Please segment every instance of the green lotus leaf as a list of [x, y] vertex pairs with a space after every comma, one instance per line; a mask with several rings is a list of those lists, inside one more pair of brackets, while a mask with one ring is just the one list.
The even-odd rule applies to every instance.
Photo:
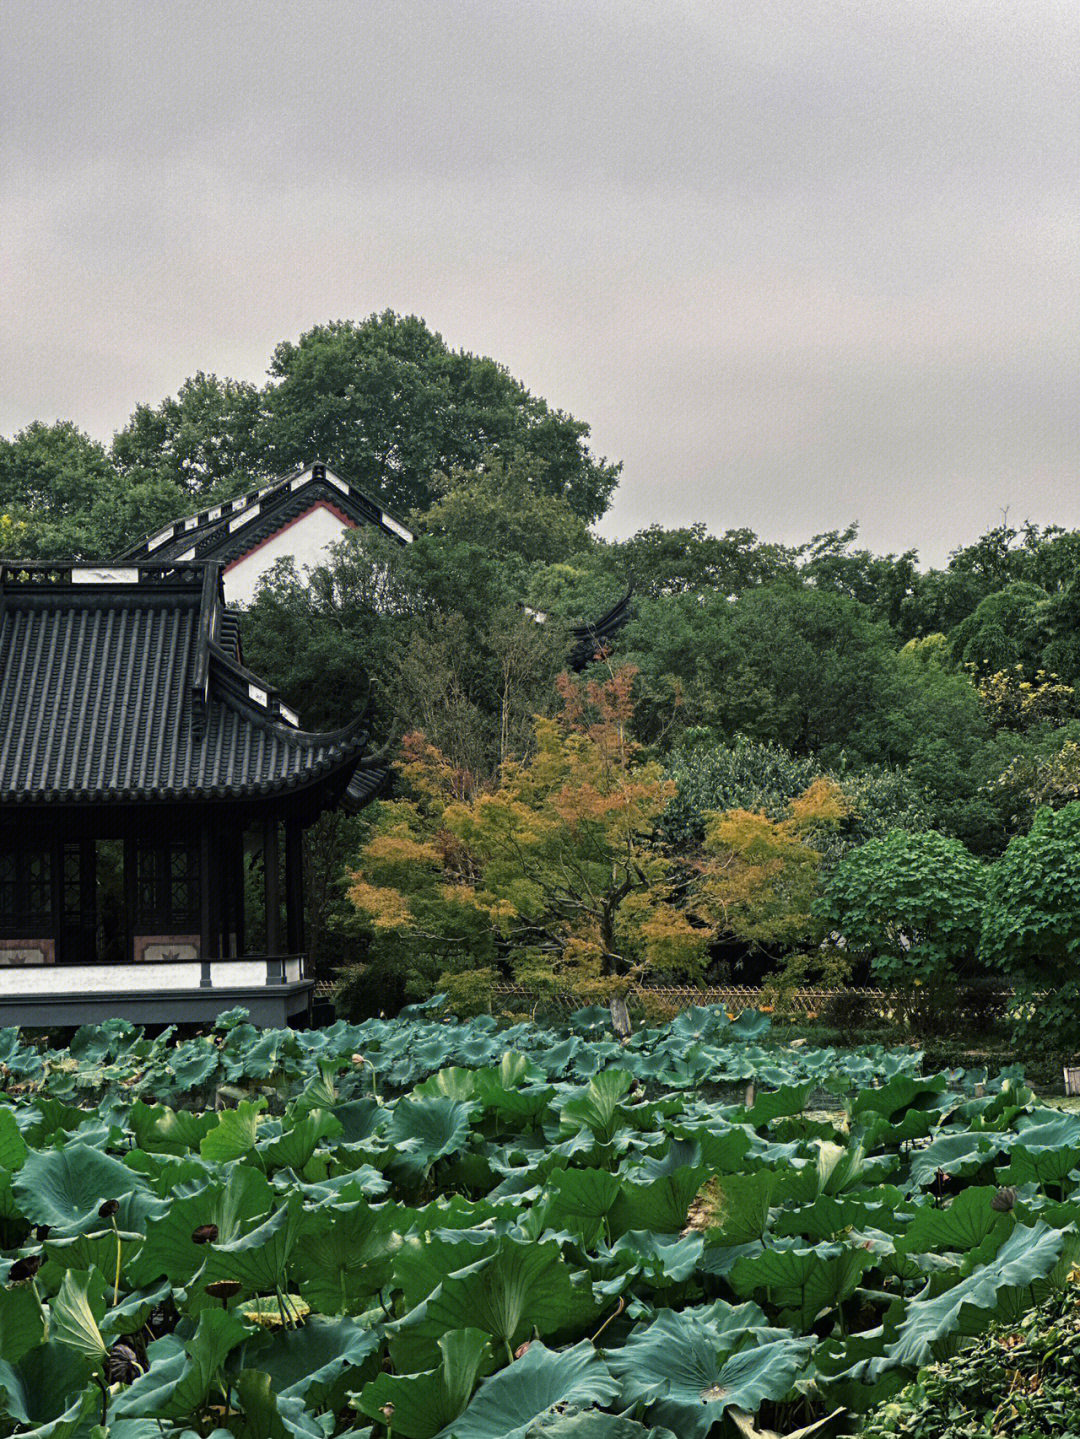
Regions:
[[988, 1132], [943, 1134], [934, 1139], [930, 1145], [912, 1155], [909, 1167], [909, 1183], [916, 1188], [927, 1188], [933, 1184], [939, 1170], [949, 1176], [969, 1176], [990, 1165], [997, 1154], [1003, 1149], [1011, 1146], [1012, 1137]]
[[701, 1260], [704, 1246], [703, 1236], [699, 1234], [678, 1237], [655, 1234], [650, 1231], [628, 1231], [609, 1249], [610, 1258], [619, 1272], [638, 1275], [654, 1287], [658, 1288], [685, 1282], [693, 1275]]
[[212, 1110], [199, 1115], [187, 1110], [176, 1110], [164, 1105], [147, 1105], [139, 1103], [131, 1106], [127, 1121], [139, 1149], [145, 1152], [182, 1156], [198, 1151], [202, 1139], [218, 1122]]
[[480, 1071], [455, 1067], [448, 1067], [438, 1071], [413, 1089], [413, 1095], [418, 1098], [441, 1098], [464, 1102], [476, 1099], [479, 1087]]
[[926, 1078], [899, 1074], [880, 1087], [861, 1089], [851, 1102], [849, 1108], [853, 1123], [871, 1116], [879, 1116], [887, 1120], [894, 1120], [911, 1107], [926, 1109], [937, 1107], [935, 1103], [948, 1087], [945, 1075], [941, 1074]]
[[706, 1167], [687, 1165], [645, 1184], [624, 1183], [610, 1211], [609, 1220], [612, 1234], [617, 1235], [636, 1229], [649, 1229], [662, 1233], [678, 1233], [685, 1226], [690, 1205], [708, 1175]]
[[490, 1371], [493, 1364], [488, 1336], [478, 1329], [468, 1328], [447, 1332], [437, 1342], [441, 1358], [438, 1368], [417, 1374], [403, 1375], [382, 1374], [365, 1386], [357, 1401], [359, 1409], [371, 1418], [385, 1422], [384, 1405], [392, 1405], [392, 1429], [404, 1439], [429, 1439], [460, 1415], [472, 1394], [479, 1375]]
[[778, 1118], [799, 1115], [804, 1111], [815, 1083], [810, 1080], [803, 1083], [794, 1085], [781, 1085], [775, 1089], [759, 1091], [756, 1095], [752, 1106], [734, 1117], [738, 1120], [744, 1120], [757, 1129], [765, 1127]]
[[[12, 1188], [21, 1213], [32, 1223], [50, 1226], [58, 1236], [101, 1227], [99, 1208], [106, 1200], [123, 1201], [127, 1196], [142, 1195], [147, 1202], [142, 1214], [149, 1212], [156, 1204], [145, 1178], [118, 1161], [86, 1145], [73, 1143], [63, 1148], [32, 1152], [12, 1182]], [[133, 1229], [142, 1229], [141, 1221], [124, 1225]], [[125, 1220], [135, 1216], [125, 1212]]]
[[221, 1056], [217, 1048], [208, 1037], [200, 1037], [176, 1046], [170, 1058], [169, 1068], [175, 1079], [175, 1089], [181, 1093], [186, 1093], [206, 1083], [219, 1068]]
[[964, 1190], [944, 1209], [925, 1204], [916, 1209], [896, 1240], [896, 1250], [902, 1254], [918, 1254], [955, 1251], [965, 1255], [975, 1249], [991, 1236], [996, 1236], [995, 1251], [1014, 1225], [1012, 1214], [995, 1211], [991, 1205], [997, 1188], [977, 1186]]
[[668, 1428], [646, 1427], [626, 1417], [604, 1413], [595, 1409], [588, 1409], [575, 1414], [557, 1414], [543, 1420], [529, 1432], [529, 1439], [678, 1439]]
[[633, 1076], [625, 1069], [609, 1069], [593, 1076], [582, 1093], [566, 1102], [559, 1113], [563, 1133], [572, 1133], [583, 1128], [588, 1129], [599, 1144], [609, 1144], [626, 1116], [621, 1102], [633, 1083]]
[[244, 1349], [240, 1366], [269, 1374], [275, 1393], [280, 1397], [300, 1397], [311, 1408], [339, 1410], [345, 1404], [348, 1387], [359, 1388], [359, 1375], [366, 1362], [380, 1347], [380, 1336], [349, 1318], [328, 1318], [313, 1314], [300, 1328], [279, 1330], [249, 1340]]
[[194, 1242], [193, 1236], [202, 1226], [217, 1226], [219, 1243], [230, 1243], [251, 1229], [259, 1218], [269, 1212], [273, 1199], [272, 1190], [264, 1175], [247, 1165], [233, 1165], [229, 1172], [227, 1182], [202, 1180], [179, 1186], [164, 1214], [151, 1218], [146, 1225], [146, 1242], [131, 1272], [136, 1283], [149, 1283], [164, 1275], [177, 1285], [187, 1285], [207, 1257], [207, 1247]]
[[771, 1205], [782, 1180], [774, 1171], [762, 1170], [749, 1174], [726, 1174], [719, 1177], [706, 1191], [712, 1201], [709, 1217], [708, 1243], [729, 1246], [742, 1245], [761, 1238], [768, 1228]]
[[589, 1341], [556, 1353], [534, 1340], [525, 1355], [483, 1382], [465, 1411], [438, 1432], [438, 1439], [523, 1439], [529, 1430], [559, 1405], [607, 1404], [618, 1395], [618, 1385]]
[[781, 1319], [805, 1331], [811, 1328], [821, 1314], [834, 1310], [855, 1291], [865, 1270], [874, 1263], [874, 1255], [861, 1248], [856, 1249], [839, 1244], [822, 1244], [807, 1248], [766, 1249], [755, 1256], [740, 1258], [728, 1276], [732, 1289], [742, 1297], [756, 1296], [779, 1308]]
[[851, 1229], [873, 1228], [891, 1232], [897, 1225], [897, 1213], [904, 1214], [905, 1201], [901, 1191], [890, 1185], [859, 1191], [857, 1197], [822, 1194], [807, 1205], [781, 1212], [774, 1221], [771, 1231], [778, 1237], [799, 1237], [815, 1242], [832, 1238]]
[[363, 1198], [352, 1202], [302, 1212], [292, 1269], [303, 1298], [316, 1310], [330, 1315], [356, 1311], [366, 1299], [380, 1290], [388, 1282], [401, 1238], [394, 1228], [394, 1213], [386, 1207], [375, 1211]]
[[395, 1104], [391, 1118], [385, 1130], [385, 1139], [392, 1148], [393, 1156], [385, 1171], [397, 1182], [410, 1187], [418, 1187], [436, 1160], [459, 1151], [466, 1145], [473, 1104], [447, 1098], [401, 1099]]
[[87, 1424], [92, 1414], [100, 1412], [101, 1394], [96, 1385], [88, 1387], [92, 1372], [89, 1363], [75, 1350], [53, 1340], [29, 1348], [16, 1365], [0, 1360], [0, 1411], [18, 1424], [21, 1439], [68, 1439]]
[[598, 1307], [587, 1284], [575, 1284], [556, 1243], [524, 1243], [503, 1236], [496, 1252], [446, 1277], [431, 1295], [401, 1320], [390, 1326], [391, 1350], [396, 1367], [403, 1373], [435, 1368], [439, 1361], [437, 1339], [448, 1330], [475, 1327], [490, 1335], [508, 1353], [535, 1331], [543, 1336], [574, 1328], [579, 1332], [597, 1315]]
[[312, 1110], [300, 1118], [286, 1119], [281, 1136], [257, 1143], [256, 1150], [260, 1160], [267, 1172], [284, 1168], [299, 1170], [306, 1166], [323, 1138], [341, 1136], [342, 1125], [329, 1110]]
[[21, 1169], [28, 1155], [29, 1150], [26, 1141], [21, 1132], [14, 1114], [10, 1108], [0, 1106], [0, 1168], [10, 1173]]
[[579, 1234], [588, 1242], [594, 1242], [601, 1230], [604, 1218], [618, 1199], [623, 1183], [617, 1176], [600, 1169], [567, 1169], [553, 1171], [547, 1182], [542, 1210], [543, 1227], [554, 1229], [568, 1228]]
[[45, 1315], [37, 1295], [29, 1283], [0, 1289], [0, 1359], [9, 1364], [17, 1364], [26, 1352], [44, 1340], [46, 1328]]
[[103, 1366], [108, 1349], [98, 1324], [105, 1314], [106, 1304], [103, 1280], [98, 1272], [69, 1270], [64, 1276], [59, 1292], [49, 1305], [49, 1328], [50, 1338], [73, 1349], [97, 1370]]
[[1033, 1182], [1044, 1188], [1050, 1185], [1060, 1185], [1072, 1171], [1080, 1166], [1080, 1144], [1066, 1145], [1059, 1148], [1051, 1147], [1029, 1148], [1026, 1142], [1028, 1134], [1023, 1134], [1016, 1145], [1010, 1150], [1009, 1164], [999, 1176], [1002, 1183], [1020, 1186]]
[[200, 1141], [199, 1150], [201, 1157], [212, 1162], [225, 1163], [241, 1158], [255, 1149], [261, 1112], [266, 1108], [266, 1099], [260, 1099], [255, 1101], [241, 1101], [234, 1110], [223, 1110], [217, 1117], [217, 1124], [207, 1131]]
[[272, 1292], [284, 1288], [287, 1265], [298, 1237], [301, 1214], [301, 1196], [294, 1194], [288, 1197], [282, 1206], [254, 1229], [231, 1242], [215, 1242], [205, 1245], [209, 1252], [204, 1273], [207, 1281], [222, 1280], [238, 1280], [249, 1292], [260, 1293]]
[[206, 1400], [229, 1354], [245, 1338], [246, 1328], [235, 1315], [222, 1309], [212, 1309], [201, 1313], [195, 1335], [184, 1344], [173, 1335], [153, 1343], [147, 1347], [148, 1369], [112, 1400], [109, 1409], [109, 1420], [144, 1418], [185, 1420]]
[[682, 1439], [704, 1439], [730, 1406], [754, 1414], [764, 1401], [784, 1398], [805, 1365], [813, 1341], [794, 1338], [790, 1331], [769, 1329], [756, 1305], [711, 1307], [700, 1310], [664, 1311], [646, 1327], [634, 1331], [622, 1347], [605, 1355], [620, 1384], [620, 1402], [625, 1406], [644, 1405], [646, 1421], [672, 1429]]
[[893, 1363], [915, 1367], [929, 1361], [935, 1342], [954, 1334], [973, 1335], [985, 1328], [1009, 1297], [1009, 1291], [1029, 1289], [1056, 1269], [1067, 1235], [1050, 1229], [1041, 1221], [1030, 1227], [1017, 1225], [991, 1261], [975, 1268], [971, 1274], [935, 1297], [917, 1297], [910, 1302], [898, 1330], [898, 1338], [887, 1352]]

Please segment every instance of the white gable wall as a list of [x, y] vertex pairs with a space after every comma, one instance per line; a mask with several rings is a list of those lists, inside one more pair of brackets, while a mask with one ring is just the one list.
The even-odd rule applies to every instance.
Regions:
[[328, 560], [331, 545], [339, 541], [351, 526], [328, 506], [321, 502], [282, 530], [272, 535], [267, 541], [226, 569], [223, 578], [226, 603], [248, 605], [253, 600], [259, 580], [280, 558], [293, 557], [298, 573], [302, 576], [305, 568], [312, 568]]

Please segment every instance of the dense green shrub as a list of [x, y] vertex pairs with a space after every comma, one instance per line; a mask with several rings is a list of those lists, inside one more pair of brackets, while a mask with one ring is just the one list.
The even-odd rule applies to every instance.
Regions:
[[978, 943], [985, 891], [985, 867], [958, 841], [932, 831], [918, 835], [895, 831], [847, 853], [827, 883], [818, 907], [822, 919], [848, 951], [868, 959], [877, 980], [904, 988], [920, 985], [936, 987], [959, 976], [970, 964]]
[[[1080, 802], [1071, 802], [1059, 810], [1038, 810], [1028, 834], [1014, 837], [991, 873], [982, 927], [981, 952], [984, 961], [1009, 977], [1021, 995], [1017, 1024], [1019, 1033], [1036, 1032], [1061, 1046], [1075, 1044], [1080, 1038], [1080, 983], [1076, 980], [1080, 955]], [[1052, 1002], [1040, 997], [1045, 990], [1056, 990]]]

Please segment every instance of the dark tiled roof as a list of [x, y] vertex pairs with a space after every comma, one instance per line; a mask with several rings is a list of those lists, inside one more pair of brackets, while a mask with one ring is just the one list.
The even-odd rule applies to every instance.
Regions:
[[127, 569], [62, 566], [4, 566], [0, 570], [0, 804], [243, 798], [288, 794], [323, 786], [327, 804], [348, 793], [350, 808], [366, 802], [385, 781], [385, 769], [364, 769], [365, 736], [356, 724], [331, 734], [306, 733], [272, 690], [238, 663], [238, 632], [225, 617], [218, 566], [143, 566]]
[[577, 626], [571, 631], [572, 643], [568, 661], [572, 668], [579, 671], [591, 663], [598, 653], [607, 649], [631, 615], [632, 587], [617, 603], [594, 623]]
[[331, 504], [355, 525], [372, 524], [400, 543], [409, 543], [413, 534], [369, 497], [330, 470], [323, 462], [315, 462], [266, 486], [177, 521], [126, 551], [119, 561], [215, 561], [229, 566], [318, 503]]

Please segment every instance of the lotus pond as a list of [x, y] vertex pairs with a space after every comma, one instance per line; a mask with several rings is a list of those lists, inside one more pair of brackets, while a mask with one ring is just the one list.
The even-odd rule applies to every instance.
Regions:
[[707, 1009], [617, 1042], [601, 1010], [582, 1011], [561, 1031], [440, 1022], [434, 1011], [305, 1033], [256, 1031], [236, 1012], [200, 1039], [147, 1038], [120, 1022], [80, 1031], [66, 1050], [46, 1050], [0, 1031], [0, 1074], [0, 1421], [4, 1431], [56, 1439], [172, 1439], [228, 1433], [255, 1439], [370, 1437], [379, 1439], [695, 1439], [718, 1436], [850, 1434], [915, 1374], [997, 1320], [1022, 1315], [1063, 1284], [1080, 1250], [1080, 1116], [1042, 1107], [1016, 1075], [922, 1074], [915, 1051], [784, 1048], [770, 1043], [767, 1016]]

